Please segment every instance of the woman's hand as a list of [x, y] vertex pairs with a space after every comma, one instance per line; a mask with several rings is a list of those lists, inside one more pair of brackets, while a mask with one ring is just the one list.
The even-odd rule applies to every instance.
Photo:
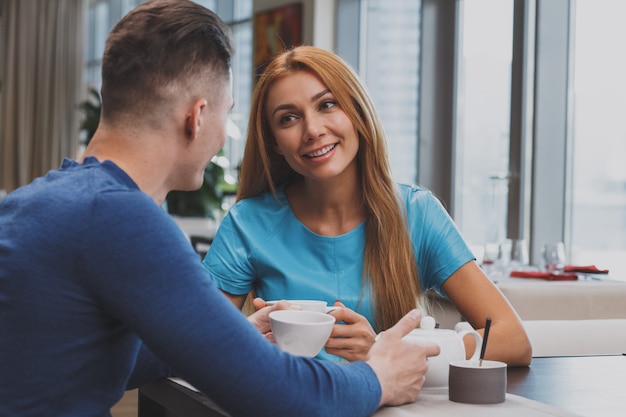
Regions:
[[251, 302], [257, 311], [250, 315], [248, 317], [249, 322], [263, 334], [271, 343], [275, 343], [275, 342], [271, 328], [269, 317], [269, 313], [276, 310], [293, 309], [298, 309], [301, 307], [293, 305], [286, 301], [280, 301], [271, 305], [267, 305], [263, 299], [257, 297]]
[[336, 355], [350, 361], [365, 360], [371, 347], [375, 343], [376, 333], [366, 318], [352, 310], [347, 308], [337, 300], [333, 306], [340, 307], [329, 313], [335, 317], [337, 323], [344, 322], [341, 324], [335, 324], [329, 339], [325, 346], [327, 353]]

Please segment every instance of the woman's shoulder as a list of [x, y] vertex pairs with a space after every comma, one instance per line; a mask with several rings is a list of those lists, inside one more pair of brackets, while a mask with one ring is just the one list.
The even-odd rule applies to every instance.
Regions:
[[278, 190], [276, 195], [269, 192], [250, 197], [244, 198], [231, 207], [228, 213], [228, 217], [240, 224], [245, 224], [258, 226], [274, 224], [278, 221], [282, 221], [292, 211], [282, 190]]
[[433, 193], [433, 192], [421, 186], [413, 184], [401, 183], [396, 183], [398, 192], [401, 197], [405, 202], [410, 203], [419, 203], [423, 204], [434, 199], [437, 199]]
[[409, 216], [414, 216], [420, 213], [430, 216], [433, 215], [446, 213], [445, 203], [434, 193], [429, 189], [417, 185], [405, 184], [397, 184], [400, 197], [405, 206]]
[[293, 228], [295, 221], [289, 205], [282, 194], [265, 193], [242, 199], [231, 207], [219, 227], [214, 241], [211, 247], [234, 246], [245, 246], [250, 255], [256, 252], [255, 248], [262, 247], [267, 243], [280, 236], [284, 235], [285, 231]]

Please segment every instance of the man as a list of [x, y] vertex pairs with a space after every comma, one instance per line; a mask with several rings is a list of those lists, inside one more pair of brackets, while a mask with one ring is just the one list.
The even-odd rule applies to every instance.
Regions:
[[0, 416], [106, 416], [125, 390], [167, 375], [178, 375], [201, 390], [232, 415], [305, 416], [311, 415], [366, 416], [383, 404], [401, 404], [415, 400], [421, 388], [427, 357], [439, 353], [435, 344], [423, 347], [401, 341], [402, 337], [419, 324], [420, 316], [415, 310], [380, 337], [366, 361], [342, 365], [284, 354], [264, 338], [269, 331], [268, 312], [286, 305], [263, 308], [247, 319], [215, 288], [190, 245], [167, 214], [159, 207], [170, 190], [192, 190], [201, 186], [205, 166], [224, 144], [227, 115], [232, 106], [230, 67], [232, 49], [227, 27], [211, 12], [190, 1], [168, 0], [146, 2], [132, 11], [115, 26], [109, 36], [103, 59], [102, 114], [100, 124], [81, 161], [65, 160], [60, 168], [9, 194], [0, 204], [0, 381]]

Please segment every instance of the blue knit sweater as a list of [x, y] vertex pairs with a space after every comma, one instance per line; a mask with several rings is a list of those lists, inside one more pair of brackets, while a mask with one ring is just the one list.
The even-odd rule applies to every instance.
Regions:
[[380, 400], [380, 386], [371, 368], [362, 361], [345, 365], [286, 355], [265, 340], [215, 287], [196, 253], [170, 217], [116, 165], [90, 158], [81, 164], [66, 159], [60, 168], [13, 192], [0, 202], [0, 405], [0, 416], [106, 416], [125, 390], [166, 375], [177, 374], [202, 391], [233, 416], [366, 416], [374, 412]]

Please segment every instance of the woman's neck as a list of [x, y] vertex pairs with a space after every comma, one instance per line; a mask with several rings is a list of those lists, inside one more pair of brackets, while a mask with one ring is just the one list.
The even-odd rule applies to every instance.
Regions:
[[295, 216], [308, 228], [318, 234], [328, 236], [335, 236], [344, 234], [354, 229], [364, 221], [366, 216], [360, 186], [357, 181], [351, 185], [343, 183], [341, 185], [330, 182], [316, 182], [304, 179], [288, 185], [285, 190], [286, 197]]

